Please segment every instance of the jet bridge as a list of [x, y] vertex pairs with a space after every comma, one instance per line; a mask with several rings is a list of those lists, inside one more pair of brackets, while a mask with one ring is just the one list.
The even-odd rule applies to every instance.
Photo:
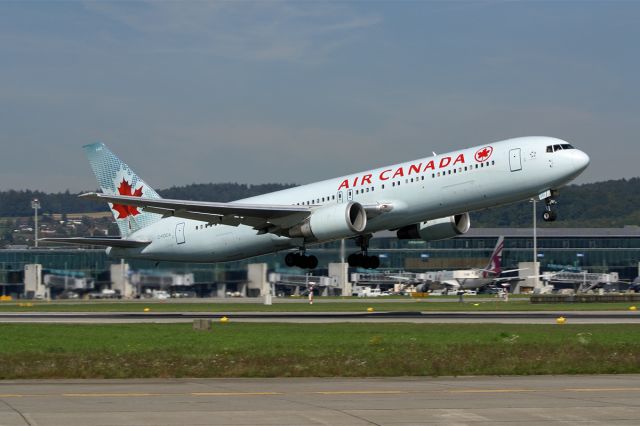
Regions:
[[576, 272], [563, 272], [551, 274], [543, 274], [543, 281], [548, 281], [556, 287], [568, 284], [573, 285], [577, 293], [587, 293], [602, 285], [615, 283], [619, 281], [619, 276], [617, 272], [609, 273], [590, 273], [585, 271], [580, 273]]
[[336, 277], [322, 276], [316, 276], [309, 274], [302, 275], [278, 273], [270, 273], [268, 279], [269, 283], [275, 291], [275, 295], [281, 294], [300, 295], [308, 292], [309, 289], [312, 285], [318, 292], [322, 296], [338, 295], [340, 286]]
[[402, 270], [387, 270], [383, 271], [362, 273], [355, 273], [351, 274], [351, 281], [356, 285], [361, 287], [382, 288], [388, 289], [392, 288], [396, 291], [403, 290], [408, 287], [418, 287], [423, 286], [429, 281], [428, 277], [429, 273], [421, 273], [409, 272]]

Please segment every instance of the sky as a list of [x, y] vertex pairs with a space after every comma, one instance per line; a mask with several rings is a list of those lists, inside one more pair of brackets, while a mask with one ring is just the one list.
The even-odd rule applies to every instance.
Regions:
[[0, 190], [34, 189], [54, 192], [92, 190], [97, 186], [80, 146], [103, 141], [150, 185], [158, 189], [194, 183], [235, 182], [254, 184], [269, 182], [301, 184], [399, 162], [518, 136], [541, 135], [563, 138], [589, 154], [593, 162], [577, 183], [639, 176], [640, 93], [639, 76], [640, 2], [400, 1], [227, 1], [0, 1]]

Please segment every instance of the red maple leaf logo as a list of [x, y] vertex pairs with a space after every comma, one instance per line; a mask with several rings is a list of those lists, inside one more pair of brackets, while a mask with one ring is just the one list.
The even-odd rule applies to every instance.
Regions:
[[477, 162], [482, 162], [488, 159], [491, 155], [493, 151], [493, 149], [490, 145], [489, 147], [485, 147], [477, 151], [475, 155], [475, 158]]
[[[136, 209], [138, 207], [119, 204], [113, 204], [112, 208], [118, 213], [117, 219], [123, 219], [129, 216], [135, 216], [141, 213]], [[142, 197], [142, 186], [133, 192], [132, 191], [132, 186], [123, 178], [118, 188], [119, 195], [129, 196]]]

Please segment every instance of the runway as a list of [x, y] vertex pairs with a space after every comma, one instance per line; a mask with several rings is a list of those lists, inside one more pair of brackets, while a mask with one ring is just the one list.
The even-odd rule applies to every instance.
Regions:
[[549, 376], [515, 377], [332, 379], [307, 378], [295, 379], [182, 379], [55, 381], [32, 381], [0, 382], [0, 426], [44, 425], [48, 426], [147, 425], [318, 425], [486, 425], [499, 423], [503, 425], [546, 425], [561, 424], [640, 425], [640, 375], [612, 375], [608, 376]]
[[99, 313], [73, 312], [56, 313], [52, 312], [42, 313], [0, 313], [0, 323], [171, 323], [190, 322], [195, 319], [206, 318], [216, 321], [223, 317], [236, 322], [288, 322], [301, 323], [370, 322], [444, 323], [464, 323], [543, 324], [554, 323], [560, 315], [572, 324], [631, 323], [640, 324], [640, 311], [576, 311], [570, 312], [554, 311], [470, 312], [466, 311], [456, 312], [432, 312], [408, 311], [406, 312], [281, 312], [218, 312], [214, 313], [198, 312], [140, 312], [136, 313], [108, 312]]

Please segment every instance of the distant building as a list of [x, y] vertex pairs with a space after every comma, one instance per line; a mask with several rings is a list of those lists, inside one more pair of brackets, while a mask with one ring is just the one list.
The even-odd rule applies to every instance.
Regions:
[[[400, 269], [410, 271], [423, 271], [445, 269], [458, 269], [485, 266], [499, 235], [505, 235], [505, 246], [503, 254], [503, 268], [508, 269], [517, 268], [519, 262], [531, 262], [533, 258], [532, 230], [525, 228], [472, 228], [467, 234], [453, 239], [434, 242], [414, 240], [398, 240], [392, 231], [378, 233], [371, 243], [370, 251], [381, 256], [381, 269]], [[600, 273], [617, 272], [621, 279], [632, 280], [638, 276], [638, 267], [640, 260], [640, 227], [630, 226], [622, 228], [538, 228], [538, 258], [542, 271], [555, 270], [587, 270]], [[20, 294], [23, 281], [23, 272], [25, 264], [42, 264], [44, 275], [50, 270], [81, 272], [93, 280], [96, 289], [111, 284], [110, 265], [120, 263], [118, 259], [109, 259], [103, 250], [67, 248], [42, 248], [37, 249], [15, 248], [0, 250], [0, 292]], [[233, 289], [234, 284], [245, 282], [247, 263], [267, 263], [269, 270], [279, 272], [301, 271], [285, 267], [283, 252], [240, 261], [215, 264], [193, 264], [162, 262], [156, 267], [155, 262], [136, 260], [128, 261], [131, 271], [147, 270], [172, 271], [181, 274], [193, 274], [194, 289], [202, 296], [216, 291], [216, 283], [226, 283], [226, 290]], [[308, 247], [319, 258], [321, 267], [340, 260], [340, 242]], [[358, 250], [353, 242], [346, 241], [346, 254]], [[318, 269], [316, 274], [326, 274], [326, 270]]]

